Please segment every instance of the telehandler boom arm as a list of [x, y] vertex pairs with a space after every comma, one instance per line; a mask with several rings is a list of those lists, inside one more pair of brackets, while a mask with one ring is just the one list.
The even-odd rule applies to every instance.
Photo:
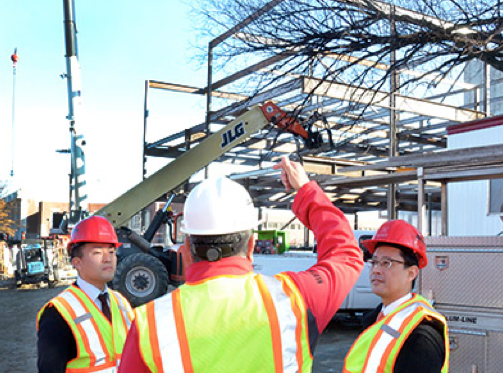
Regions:
[[[276, 124], [281, 128], [306, 138], [307, 134], [300, 124], [295, 121], [275, 105], [269, 102], [262, 106], [255, 106], [248, 111], [231, 122], [226, 126], [155, 173], [95, 213], [107, 218], [116, 229], [125, 225], [135, 214], [165, 194], [171, 191], [190, 178], [193, 174], [221, 156], [226, 152], [248, 139], [251, 135], [268, 125], [271, 121]], [[291, 125], [285, 126], [287, 117]]]

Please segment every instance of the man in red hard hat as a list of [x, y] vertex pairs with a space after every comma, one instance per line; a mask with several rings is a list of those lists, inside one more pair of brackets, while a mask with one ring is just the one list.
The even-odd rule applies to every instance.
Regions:
[[107, 219], [99, 216], [93, 216], [78, 223], [72, 231], [71, 239], [67, 246], [73, 266], [77, 269], [78, 275], [76, 282], [42, 307], [37, 318], [38, 342], [38, 373], [88, 372], [116, 372], [121, 356], [126, 336], [134, 316], [131, 306], [121, 294], [108, 288], [107, 283], [113, 279], [116, 268], [116, 250], [120, 245], [114, 228]]
[[392, 220], [382, 224], [373, 239], [362, 241], [363, 246], [372, 254], [371, 263], [370, 279], [373, 293], [381, 297], [382, 303], [372, 312], [364, 317], [363, 322], [365, 329], [355, 342], [346, 357], [343, 373], [370, 372], [395, 373], [448, 373], [449, 341], [446, 321], [425, 298], [412, 292], [419, 270], [427, 265], [426, 245], [423, 236], [410, 224], [402, 220]]

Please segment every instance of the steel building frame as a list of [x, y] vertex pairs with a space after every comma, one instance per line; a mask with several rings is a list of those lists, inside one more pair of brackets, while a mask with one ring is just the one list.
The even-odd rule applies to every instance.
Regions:
[[[302, 159], [306, 169], [322, 186], [337, 206], [347, 213], [372, 210], [388, 210], [388, 216], [397, 210], [423, 212], [426, 201], [431, 210], [441, 210], [445, 203], [445, 187], [440, 176], [443, 172], [476, 173], [488, 167], [480, 162], [478, 150], [458, 151], [445, 151], [447, 140], [447, 128], [452, 125], [483, 119], [486, 114], [479, 109], [488, 107], [486, 91], [489, 87], [459, 82], [448, 82], [452, 85], [443, 93], [429, 97], [415, 97], [382, 91], [373, 91], [335, 81], [322, 81], [316, 76], [287, 76], [277, 86], [250, 96], [232, 91], [232, 83], [252, 77], [256, 73], [282, 74], [270, 69], [273, 64], [283, 59], [283, 54], [269, 57], [214, 81], [213, 50], [230, 37], [248, 37], [241, 32], [248, 23], [278, 4], [283, 0], [273, 0], [260, 10], [210, 42], [208, 48], [208, 83], [204, 88], [152, 80], [145, 81], [145, 110], [144, 129], [147, 129], [149, 89], [157, 89], [206, 96], [206, 117], [204, 122], [150, 143], [144, 142], [144, 157], [176, 158], [215, 131], [211, 127], [227, 123], [254, 105], [271, 100], [288, 112], [295, 112], [299, 118], [307, 119], [318, 113], [325, 117], [333, 137], [339, 140], [331, 147], [324, 131], [325, 145], [312, 150], [300, 144], [294, 137], [282, 135], [275, 129], [258, 133], [243, 144], [222, 156], [220, 162], [252, 166], [258, 170], [267, 168], [282, 156], [289, 155]], [[240, 180], [250, 191], [258, 207], [290, 208], [293, 195], [284, 193], [276, 174], [268, 176], [265, 172], [260, 175], [244, 176]], [[474, 97], [472, 109], [443, 103], [446, 98], [466, 96]], [[389, 65], [369, 61], [375, 69], [388, 70]], [[336, 55], [323, 58], [336, 58], [351, 63], [353, 57]], [[307, 93], [313, 93], [317, 99], [303, 103]], [[395, 157], [392, 153], [393, 137], [397, 141]], [[362, 116], [361, 107], [371, 108]], [[219, 100], [220, 107], [214, 110], [215, 100]], [[413, 71], [402, 71], [401, 74], [418, 74]], [[449, 162], [455, 162], [453, 170]], [[191, 187], [185, 184], [185, 191]], [[383, 6], [387, 3], [375, 2]]]

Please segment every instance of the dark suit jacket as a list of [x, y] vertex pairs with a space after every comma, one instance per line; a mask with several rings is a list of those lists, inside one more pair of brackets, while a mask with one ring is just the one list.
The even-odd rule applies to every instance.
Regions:
[[[442, 328], [435, 322], [423, 320], [409, 336], [402, 347], [395, 363], [394, 373], [440, 373], [442, 368], [445, 357], [445, 347]], [[375, 322], [382, 307], [382, 303], [376, 309], [363, 316], [363, 325], [365, 329]]]
[[77, 351], [76, 342], [69, 326], [54, 306], [51, 306], [46, 308], [39, 322], [38, 341], [37, 345], [38, 351], [38, 369], [39, 373], [65, 373], [67, 362], [73, 359], [77, 356]]

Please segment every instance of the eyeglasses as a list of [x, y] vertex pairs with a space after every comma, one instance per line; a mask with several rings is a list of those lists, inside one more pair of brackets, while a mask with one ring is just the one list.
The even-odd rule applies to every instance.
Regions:
[[403, 261], [396, 260], [389, 258], [383, 258], [382, 260], [372, 259], [368, 262], [371, 264], [371, 268], [373, 269], [377, 266], [379, 265], [382, 269], [386, 270], [390, 269], [393, 263], [398, 263], [405, 264], [405, 262]]

